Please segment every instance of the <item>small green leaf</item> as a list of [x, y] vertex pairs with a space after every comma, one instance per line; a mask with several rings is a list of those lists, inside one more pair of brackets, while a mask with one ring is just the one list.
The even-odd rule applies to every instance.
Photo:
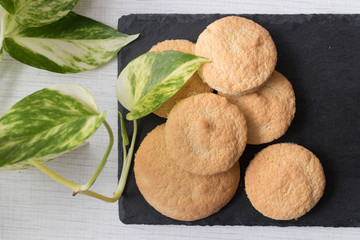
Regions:
[[209, 62], [209, 60], [204, 58], [193, 55], [175, 51], [163, 51], [161, 52], [149, 52], [142, 55], [130, 62], [123, 70], [120, 74], [117, 82], [117, 86], [116, 90], [118, 99], [123, 106], [130, 111], [126, 117], [129, 121], [140, 118], [152, 112], [159, 107], [179, 90], [199, 67], [204, 63]]
[[128, 135], [127, 134], [125, 124], [122, 113], [119, 111], [118, 111], [120, 118], [121, 134], [122, 140], [124, 145], [127, 146], [129, 143]]
[[74, 8], [78, 1], [79, 0], [0, 0], [0, 4], [11, 14], [13, 15], [15, 19], [18, 24], [25, 25], [29, 27], [37, 27], [49, 24], [54, 22], [60, 19], [65, 16]]
[[137, 38], [139, 35], [129, 35], [123, 34], [103, 24], [71, 12], [66, 17], [54, 23], [42, 27], [32, 28], [24, 27], [14, 24], [14, 20], [9, 19], [7, 24], [8, 28], [5, 34], [4, 43], [4, 48], [12, 57], [21, 62], [37, 68], [39, 68], [54, 72], [63, 73], [72, 73], [86, 71], [97, 67], [109, 61], [121, 48]]
[[24, 98], [11, 107], [4, 116], [0, 118], [0, 170], [14, 170], [27, 168], [33, 166], [26, 161], [32, 157], [42, 162], [50, 160], [58, 156], [83, 144], [85, 140], [94, 133], [104, 120], [105, 116], [105, 112], [100, 114], [93, 98], [87, 91], [78, 85], [68, 84], [61, 84], [45, 88], [30, 95]]

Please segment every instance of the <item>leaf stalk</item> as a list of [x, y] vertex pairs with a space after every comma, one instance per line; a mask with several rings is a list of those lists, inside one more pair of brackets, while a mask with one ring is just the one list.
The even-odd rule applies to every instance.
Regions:
[[[101, 162], [97, 169], [93, 175], [86, 184], [80, 186], [79, 191], [80, 192], [88, 190], [93, 184], [103, 169], [107, 161], [107, 159], [110, 153], [113, 146], [114, 140], [114, 136], [111, 128], [107, 122], [108, 121], [104, 120], [103, 123], [107, 130], [109, 135], [109, 144]], [[78, 193], [79, 192], [74, 192], [74, 194]]]
[[27, 161], [30, 163], [35, 167], [42, 172], [47, 175], [55, 181], [71, 189], [75, 192], [77, 192], [79, 189], [80, 185], [73, 182], [61, 176], [50, 169], [48, 168], [39, 161], [34, 158], [32, 158]]
[[[92, 191], [88, 190], [80, 193], [86, 195], [102, 200], [108, 202], [116, 202], [121, 196], [124, 190], [126, 183], [133, 155], [134, 148], [136, 140], [137, 130], [137, 121], [133, 119], [133, 134], [132, 136], [131, 143], [128, 154], [126, 154], [126, 144], [123, 138], [123, 143], [123, 151], [124, 155], [123, 159], [124, 159], [121, 175], [119, 181], [118, 186], [113, 196], [114, 197], [107, 197]], [[125, 129], [120, 129], [123, 130]]]
[[55, 181], [73, 190], [73, 194], [74, 196], [78, 193], [80, 193], [88, 190], [93, 184], [103, 169], [107, 161], [107, 159], [110, 153], [113, 146], [114, 140], [114, 136], [110, 126], [109, 125], [105, 119], [103, 123], [106, 128], [108, 132], [109, 138], [109, 143], [106, 151], [98, 167], [95, 172], [86, 184], [81, 185], [73, 182], [61, 176], [50, 169], [48, 168], [43, 164], [35, 158], [32, 158], [27, 161], [33, 165], [33, 166], [37, 168], [42, 172], [47, 175]]
[[[88, 190], [93, 184], [103, 169], [106, 163], [109, 154], [112, 148], [114, 140], [113, 133], [108, 123], [104, 120], [104, 124], [108, 132], [109, 136], [109, 144], [106, 152], [100, 164], [95, 172], [88, 182], [84, 185], [80, 185], [69, 180], [61, 176], [45, 166], [41, 162], [34, 158], [28, 160], [29, 164], [30, 163], [42, 172], [47, 175], [55, 181], [73, 190], [73, 194], [74, 196], [78, 193], [99, 199], [106, 202], [116, 202], [121, 196], [124, 190], [130, 167], [134, 149], [136, 139], [137, 131], [137, 121], [133, 119], [133, 133], [128, 154], [126, 151], [126, 147], [127, 143], [123, 140], [123, 157], [124, 161], [122, 170], [118, 185], [113, 197], [107, 197], [93, 191]], [[122, 123], [122, 129], [124, 126]], [[122, 131], [126, 131], [123, 128]], [[124, 135], [121, 136], [124, 137]]]

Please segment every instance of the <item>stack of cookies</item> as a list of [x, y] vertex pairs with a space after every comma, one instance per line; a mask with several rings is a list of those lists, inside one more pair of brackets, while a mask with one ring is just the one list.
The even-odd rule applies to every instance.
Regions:
[[238, 160], [246, 146], [247, 131], [245, 118], [236, 106], [228, 102], [225, 98], [212, 93], [202, 93], [186, 98], [178, 103], [170, 112], [166, 123], [157, 127], [146, 136], [136, 153], [134, 169], [137, 186], [148, 203], [161, 213], [167, 216], [178, 220], [191, 221], [204, 218], [218, 211], [230, 201], [236, 192], [240, 178], [240, 169]]
[[[143, 141], [136, 155], [134, 168], [137, 185], [144, 198], [161, 213], [174, 219], [191, 221], [206, 217], [220, 210], [235, 194], [240, 177], [239, 159], [247, 144], [264, 144], [279, 138], [286, 132], [294, 117], [295, 111], [295, 96], [291, 83], [280, 73], [275, 70], [277, 59], [276, 47], [268, 31], [258, 24], [246, 18], [230, 16], [218, 20], [209, 25], [200, 35], [196, 44], [183, 40], [167, 40], [154, 46], [150, 51], [174, 50], [198, 55], [210, 59], [211, 63], [203, 64], [187, 83], [170, 99], [154, 112], [158, 116], [167, 118], [167, 122], [154, 129]], [[254, 207], [265, 216], [280, 220], [286, 220], [298, 218], [313, 208], [322, 196], [325, 185], [325, 177], [320, 161], [308, 150], [298, 145], [289, 143], [271, 145], [262, 150], [251, 162], [246, 172], [245, 185], [247, 196]], [[212, 93], [214, 89], [217, 94]]]

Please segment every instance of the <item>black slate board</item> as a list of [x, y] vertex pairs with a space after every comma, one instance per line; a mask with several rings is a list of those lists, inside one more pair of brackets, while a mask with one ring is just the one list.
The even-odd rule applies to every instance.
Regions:
[[[360, 119], [360, 15], [241, 15], [253, 20], [266, 28], [272, 36], [278, 49], [278, 62], [276, 68], [290, 80], [295, 91], [297, 112], [294, 121], [285, 135], [271, 144], [281, 142], [293, 142], [304, 146], [317, 155], [323, 165], [327, 183], [323, 197], [312, 211], [297, 220], [287, 221], [275, 221], [264, 217], [252, 207], [245, 194], [243, 184], [244, 171], [254, 155], [269, 144], [254, 146], [248, 145], [240, 160], [242, 179], [237, 193], [230, 203], [219, 212], [205, 219], [192, 222], [185, 222], [173, 220], [162, 215], [152, 208], [143, 198], [137, 188], [132, 169], [130, 170], [128, 182], [124, 194], [119, 201], [119, 215], [122, 222], [128, 224], [173, 224], [196, 225], [248, 225], [303, 226], [360, 227], [360, 221]], [[129, 34], [141, 33], [139, 39], [122, 49], [118, 57], [118, 66], [119, 72], [134, 58], [146, 52], [155, 44], [166, 39], [186, 39], [196, 42], [198, 36], [208, 24], [226, 15], [180, 15], [137, 14], [120, 17], [118, 27], [119, 31]], [[140, 143], [147, 133], [165, 121], [151, 114], [138, 122], [139, 130], [135, 150]], [[120, 141], [119, 146], [119, 175], [122, 167], [122, 150]], [[127, 123], [128, 134], [132, 132], [132, 123]], [[120, 104], [119, 110], [124, 111]]]

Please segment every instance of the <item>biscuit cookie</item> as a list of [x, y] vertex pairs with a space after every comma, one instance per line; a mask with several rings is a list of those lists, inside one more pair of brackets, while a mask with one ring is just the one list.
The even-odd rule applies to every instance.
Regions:
[[199, 69], [199, 75], [211, 87], [221, 92], [229, 94], [244, 94], [254, 91], [269, 78], [275, 67], [277, 59], [277, 52], [276, 47], [268, 31], [258, 24], [248, 19], [235, 16], [229, 16], [218, 20], [210, 24], [200, 35], [197, 40], [195, 54], [212, 60], [212, 62], [203, 64]]
[[259, 90], [253, 93], [242, 95], [231, 95], [219, 93], [219, 95], [224, 96], [233, 104], [237, 105], [244, 114], [247, 122], [248, 132], [247, 140], [248, 144], [261, 144], [270, 142], [282, 136], [286, 132], [294, 117], [295, 111], [295, 95], [291, 84], [283, 75], [276, 71], [274, 71], [269, 80], [265, 82]]
[[325, 178], [322, 166], [318, 158], [312, 152], [301, 146], [290, 143], [283, 143], [269, 146], [258, 153], [250, 163], [246, 171], [245, 178], [245, 189], [248, 197], [254, 208], [267, 217], [278, 220], [287, 220], [299, 218], [305, 214], [313, 208], [322, 196], [325, 188]]
[[247, 130], [245, 117], [236, 106], [228, 102], [225, 98], [212, 93], [202, 93], [182, 100], [173, 108], [169, 115], [166, 123], [165, 132], [166, 144], [168, 151], [177, 164], [185, 170], [195, 174], [204, 175], [210, 175], [229, 170], [240, 157], [246, 145], [247, 137]]
[[211, 176], [201, 176], [189, 173], [177, 166], [166, 150], [165, 141], [164, 124], [159, 126], [149, 133], [140, 146], [136, 154], [134, 166], [135, 176], [137, 185], [141, 193], [149, 204], [162, 214], [177, 220], [190, 221], [197, 220], [208, 216], [218, 211], [229, 202], [234, 195], [238, 186], [240, 175], [239, 163], [236, 163], [229, 171]]
[[[173, 106], [179, 101], [184, 98], [201, 93], [207, 92], [211, 92], [214, 90], [207, 85], [209, 84], [204, 83], [196, 71], [192, 76], [182, 87], [179, 91], [159, 107], [153, 113], [160, 117], [167, 118], [168, 115]], [[178, 51], [191, 54], [195, 54], [195, 44], [187, 40], [167, 40], [158, 43], [151, 48], [148, 52], [171, 50]]]

